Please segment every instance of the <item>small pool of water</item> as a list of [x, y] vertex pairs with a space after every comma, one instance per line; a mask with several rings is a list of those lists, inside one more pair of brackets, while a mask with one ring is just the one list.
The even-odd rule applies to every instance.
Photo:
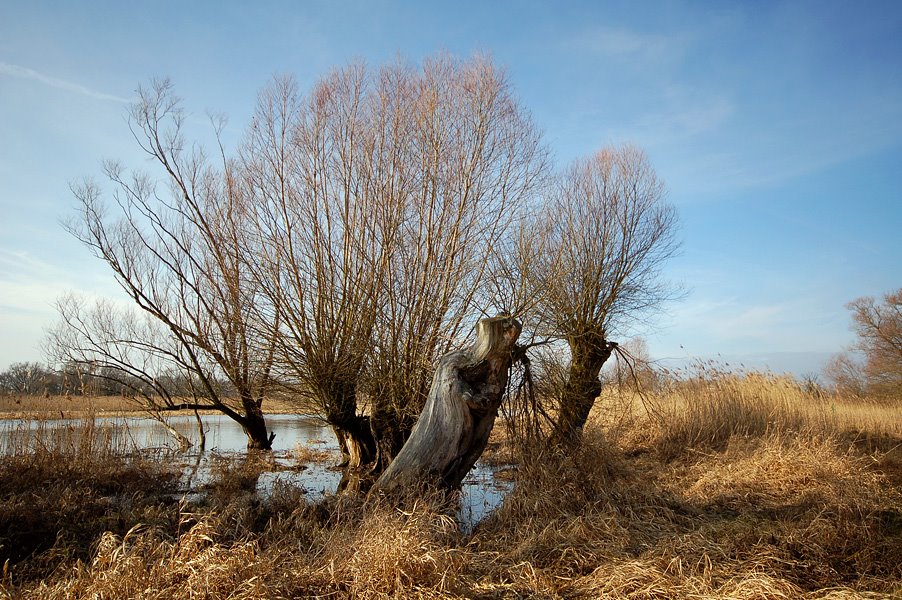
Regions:
[[[247, 438], [239, 425], [224, 415], [201, 415], [206, 437], [206, 448], [202, 453], [198, 449], [200, 437], [195, 416], [181, 415], [168, 418], [169, 425], [187, 437], [195, 446], [183, 453], [176, 453], [177, 443], [161, 424], [148, 417], [97, 417], [92, 423], [98, 434], [109, 438], [112, 447], [124, 452], [152, 449], [168, 449], [184, 465], [180, 495], [189, 500], [202, 500], [205, 487], [210, 483], [218, 461], [240, 461], [246, 457]], [[337, 441], [331, 429], [321, 420], [310, 415], [267, 415], [267, 426], [274, 434], [271, 470], [264, 470], [256, 482], [256, 493], [262, 498], [268, 498], [278, 484], [301, 488], [307, 501], [316, 502], [328, 495], [336, 493], [342, 478], [342, 470], [335, 468], [340, 459]], [[457, 518], [462, 529], [467, 532], [498, 507], [513, 487], [513, 482], [494, 478], [498, 468], [478, 463], [463, 481]], [[0, 454], [8, 454], [22, 448], [24, 442], [63, 446], [69, 443], [76, 443], [87, 422], [76, 419], [25, 420], [8, 420], [0, 424]], [[293, 453], [299, 447], [330, 455], [326, 460], [299, 463]]]

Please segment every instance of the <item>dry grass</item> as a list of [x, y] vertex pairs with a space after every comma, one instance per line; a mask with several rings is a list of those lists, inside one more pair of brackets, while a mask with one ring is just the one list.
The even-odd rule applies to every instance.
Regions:
[[[467, 535], [458, 531], [445, 498], [415, 498], [400, 506], [333, 497], [317, 505], [306, 504], [300, 491], [285, 487], [263, 502], [245, 484], [266, 465], [222, 461], [206, 503], [193, 507], [168, 501], [155, 491], [169, 477], [159, 461], [124, 456], [95, 433], [91, 442], [26, 447], [2, 461], [2, 553], [11, 560], [0, 595], [25, 598], [282, 598], [305, 597], [404, 598], [606, 598], [867, 599], [902, 596], [902, 495], [893, 467], [902, 432], [892, 408], [813, 396], [772, 379], [743, 378], [695, 382], [653, 400], [660, 419], [647, 415], [636, 398], [604, 398], [578, 454], [564, 455], [539, 446], [521, 456], [514, 489], [501, 508]], [[30, 527], [43, 532], [43, 545], [12, 555], [10, 540]], [[504, 435], [497, 435], [495, 453], [503, 455]], [[70, 507], [66, 514], [54, 513], [54, 504]], [[46, 481], [58, 487], [45, 493]]]
[[77, 427], [54, 428], [39, 422], [33, 430], [7, 427], [4, 432], [5, 454], [0, 461], [0, 552], [17, 576], [27, 579], [43, 576], [55, 570], [61, 561], [89, 558], [91, 545], [106, 531], [124, 532], [133, 523], [164, 524], [168, 518], [164, 495], [173, 491], [179, 473], [158, 457], [132, 454], [127, 449], [113, 445], [111, 432], [95, 426], [91, 419]]
[[305, 443], [297, 443], [290, 452], [290, 456], [296, 463], [300, 464], [334, 462], [340, 457], [337, 451], [328, 449], [323, 441], [316, 440]]
[[51, 396], [27, 395], [11, 395], [1, 394], [0, 399], [0, 418], [16, 418], [20, 417], [29, 418], [37, 417], [50, 418], [78, 418], [88, 415], [133, 413], [137, 411], [135, 403], [120, 396]]
[[843, 437], [871, 449], [888, 450], [902, 439], [902, 414], [898, 405], [858, 398], [844, 398], [806, 389], [790, 377], [758, 373], [736, 374], [710, 370], [697, 376], [671, 383], [662, 392], [642, 395], [606, 391], [593, 415], [597, 425], [610, 432], [627, 450], [652, 449], [672, 458], [693, 449], [721, 450], [733, 436], [758, 436], [772, 433]]

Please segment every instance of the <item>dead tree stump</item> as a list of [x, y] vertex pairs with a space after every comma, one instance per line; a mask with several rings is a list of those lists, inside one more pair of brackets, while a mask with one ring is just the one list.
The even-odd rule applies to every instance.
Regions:
[[521, 331], [520, 323], [510, 317], [501, 316], [483, 319], [478, 323], [476, 343], [469, 349], [449, 353], [439, 359], [425, 406], [405, 445], [374, 485], [371, 492], [388, 494], [400, 491], [425, 487], [456, 489], [484, 451], [506, 387], [513, 347]]

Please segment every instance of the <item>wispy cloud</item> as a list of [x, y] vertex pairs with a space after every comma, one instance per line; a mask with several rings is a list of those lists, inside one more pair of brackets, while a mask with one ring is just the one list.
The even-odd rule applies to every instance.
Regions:
[[0, 74], [17, 78], [38, 82], [51, 87], [101, 100], [118, 102], [119, 103], [127, 103], [131, 101], [130, 99], [94, 90], [77, 83], [62, 79], [45, 75], [39, 72], [29, 68], [0, 61]]
[[51, 314], [53, 301], [64, 291], [76, 289], [91, 297], [99, 297], [107, 295], [117, 297], [121, 295], [106, 273], [85, 268], [77, 272], [49, 263], [26, 251], [0, 248], [0, 317], [13, 313], [43, 315]]
[[45, 329], [56, 321], [58, 317], [54, 302], [64, 293], [75, 292], [90, 303], [103, 298], [124, 309], [131, 309], [134, 305], [115, 285], [106, 273], [96, 273], [88, 269], [73, 270], [52, 264], [26, 251], [0, 248], [0, 327], [5, 343], [0, 345], [0, 371], [7, 365], [19, 361], [44, 360], [41, 349]]
[[[652, 147], [670, 145], [679, 145], [683, 147], [693, 138], [708, 134], [716, 134], [728, 126], [736, 111], [735, 102], [725, 90], [696, 88], [689, 86], [667, 86], [658, 96], [658, 100], [644, 112], [636, 112], [628, 122], [608, 128], [608, 135], [613, 139], [639, 140], [645, 145]], [[593, 109], [592, 113], [586, 113], [586, 117], [601, 121], [605, 118], [603, 109]]]
[[714, 340], [714, 348], [727, 348], [738, 343], [763, 342], [773, 338], [783, 325], [787, 310], [783, 304], [771, 304], [749, 305], [743, 302], [738, 298], [728, 297], [723, 299], [713, 298], [690, 300], [674, 309], [674, 318], [679, 323], [681, 328], [693, 332], [693, 337], [701, 337], [709, 341]]
[[671, 35], [649, 34], [622, 28], [599, 27], [586, 30], [568, 39], [567, 46], [597, 55], [611, 57], [620, 57], [634, 59], [639, 58], [653, 61], [664, 60], [672, 60], [681, 56], [686, 47], [688, 40], [686, 36], [677, 34]]
[[[692, 355], [712, 355], [719, 352], [729, 355], [782, 352], [831, 352], [842, 348], [848, 341], [842, 313], [822, 304], [816, 294], [800, 295], [775, 301], [766, 298], [750, 299], [748, 290], [738, 289], [740, 295], [720, 294], [715, 291], [701, 292], [697, 298], [691, 298], [672, 309], [668, 334], [670, 346], [662, 349], [668, 356], [680, 356], [683, 352], [681, 345]], [[751, 274], [754, 280], [760, 280], [757, 274]]]
[[734, 307], [735, 312], [722, 311], [718, 318], [709, 323], [709, 330], [713, 336], [724, 339], [767, 341], [775, 338], [788, 319], [786, 307], [781, 304], [771, 304], [743, 307]]

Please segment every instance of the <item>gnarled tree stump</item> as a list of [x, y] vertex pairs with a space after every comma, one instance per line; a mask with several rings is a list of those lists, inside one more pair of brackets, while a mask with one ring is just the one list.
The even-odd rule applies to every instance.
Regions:
[[396, 491], [431, 486], [447, 489], [457, 489], [484, 450], [506, 387], [513, 347], [521, 331], [521, 325], [512, 318], [501, 316], [483, 319], [478, 323], [476, 343], [469, 349], [450, 353], [439, 359], [426, 404], [406, 443], [389, 466], [373, 486], [372, 493], [391, 493]]

